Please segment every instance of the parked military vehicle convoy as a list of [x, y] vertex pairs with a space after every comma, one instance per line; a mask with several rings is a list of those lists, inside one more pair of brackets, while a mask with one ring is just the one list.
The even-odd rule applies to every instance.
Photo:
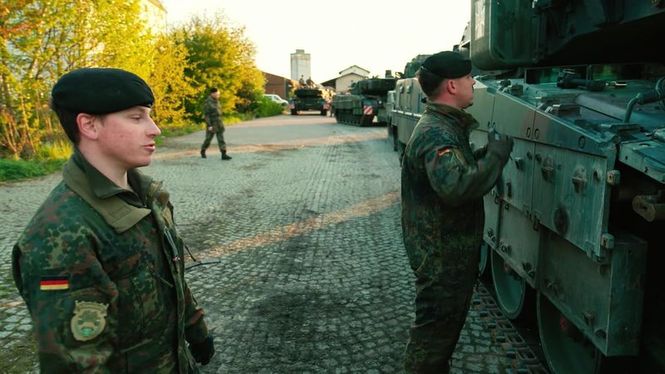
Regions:
[[[387, 124], [389, 114], [386, 110], [385, 104], [387, 100], [388, 92], [394, 89], [396, 80], [388, 71], [385, 78], [372, 78], [359, 81], [352, 86], [350, 94], [339, 94], [334, 97], [332, 103], [336, 120], [339, 123], [343, 123], [362, 126], [366, 126], [374, 124], [379, 125], [383, 125]], [[373, 122], [377, 116], [377, 123]]]
[[[665, 30], [665, 2], [616, 0], [499, 1], [472, 0], [470, 43], [464, 43], [476, 68], [494, 72], [476, 78], [474, 105], [467, 109], [480, 123], [469, 139], [474, 147], [484, 146], [490, 129], [513, 136], [515, 143], [511, 158], [495, 188], [485, 198], [485, 247], [498, 305], [509, 318], [521, 318], [528, 309], [535, 308], [542, 350], [553, 374], [598, 373], [609, 371], [655, 373], [665, 372], [665, 239], [665, 52], [659, 39]], [[423, 109], [422, 93], [413, 78], [397, 81], [392, 121], [395, 141], [403, 147]]]

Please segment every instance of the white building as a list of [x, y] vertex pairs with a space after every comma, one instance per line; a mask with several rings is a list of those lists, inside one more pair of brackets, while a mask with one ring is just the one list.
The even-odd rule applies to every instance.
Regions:
[[352, 84], [353, 83], [365, 79], [369, 77], [370, 71], [367, 70], [356, 65], [353, 65], [339, 72], [340, 76], [335, 79], [335, 83], [334, 87], [338, 93], [348, 92]]
[[290, 67], [291, 65], [291, 80], [299, 81], [301, 77], [304, 81], [306, 81], [311, 78], [311, 58], [309, 53], [305, 53], [304, 49], [296, 49], [296, 52], [291, 54]]

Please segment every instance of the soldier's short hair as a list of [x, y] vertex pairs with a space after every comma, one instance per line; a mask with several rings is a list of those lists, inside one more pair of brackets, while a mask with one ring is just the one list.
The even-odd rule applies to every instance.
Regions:
[[421, 67], [417, 73], [417, 78], [422, 90], [428, 98], [432, 98], [438, 96], [441, 86], [441, 84], [445, 79]]
[[51, 101], [50, 105], [52, 110], [55, 112], [64, 131], [67, 136], [73, 144], [78, 144], [80, 138], [77, 124], [76, 119], [79, 113], [75, 113], [66, 109], [58, 107]]
[[218, 92], [218, 89], [214, 87], [212, 88], [210, 88], [209, 93], [213, 93]]

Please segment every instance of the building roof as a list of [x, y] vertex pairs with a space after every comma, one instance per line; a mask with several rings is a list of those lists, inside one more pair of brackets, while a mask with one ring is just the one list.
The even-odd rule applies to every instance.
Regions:
[[349, 67], [345, 69], [344, 69], [338, 73], [341, 75], [349, 70], [351, 70], [354, 68], [356, 68], [365, 72], [367, 73], [364, 75], [369, 75], [370, 71], [361, 67], [360, 67], [357, 65], [353, 65]]
[[267, 76], [271, 76], [275, 78], [287, 80], [291, 80], [292, 79], [288, 78], [274, 74], [263, 71], [262, 72], [263, 74]]

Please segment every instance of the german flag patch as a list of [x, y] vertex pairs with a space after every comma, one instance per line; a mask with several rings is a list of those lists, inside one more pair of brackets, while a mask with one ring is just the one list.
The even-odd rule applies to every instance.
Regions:
[[456, 148], [450, 147], [444, 147], [437, 150], [437, 156], [439, 157], [443, 157], [449, 155], [455, 158], [461, 165], [466, 166], [468, 165], [462, 152], [462, 151]]
[[441, 157], [447, 154], [448, 153], [453, 152], [453, 149], [450, 147], [444, 147], [437, 150], [437, 156], [440, 157]]
[[67, 276], [42, 276], [40, 282], [40, 291], [50, 291], [69, 290], [69, 280]]

